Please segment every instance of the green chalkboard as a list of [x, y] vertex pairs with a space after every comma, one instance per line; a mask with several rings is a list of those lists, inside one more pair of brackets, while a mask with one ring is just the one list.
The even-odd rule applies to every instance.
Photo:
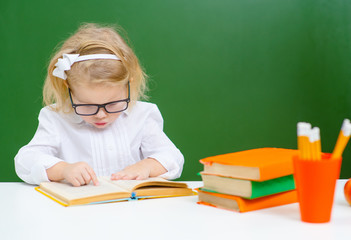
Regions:
[[[1, 52], [0, 63], [1, 99], [0, 136], [1, 141], [0, 181], [19, 181], [15, 173], [13, 159], [19, 148], [29, 142], [37, 128], [37, 116], [42, 106], [41, 92], [48, 62], [54, 48], [64, 40], [84, 22], [104, 23], [121, 25], [126, 31], [134, 49], [150, 78], [150, 100], [159, 106], [165, 121], [165, 132], [185, 155], [185, 165], [181, 180], [200, 180], [197, 174], [202, 168], [198, 160], [208, 156], [260, 147], [296, 148], [296, 125], [298, 121], [307, 121], [321, 128], [322, 146], [325, 153], [332, 151], [344, 118], [351, 118], [351, 20], [351, 2], [346, 0], [293, 0], [289, 1], [273, 0], [179, 0], [175, 1], [153, 0], [120, 1], [116, 0], [47, 1], [3, 0], [0, 4], [0, 34]], [[347, 147], [344, 156], [341, 178], [351, 177], [351, 146]]]

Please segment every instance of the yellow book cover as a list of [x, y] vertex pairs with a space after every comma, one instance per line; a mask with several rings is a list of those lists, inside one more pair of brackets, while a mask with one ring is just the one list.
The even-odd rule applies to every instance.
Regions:
[[64, 182], [43, 182], [35, 189], [41, 193], [64, 206], [68, 206], [103, 202], [124, 201], [132, 199], [156, 198], [161, 197], [189, 196], [194, 194], [191, 188], [188, 188], [187, 184], [179, 182], [169, 181], [162, 178], [150, 178], [146, 180], [112, 180], [108, 177], [99, 177], [99, 185], [95, 187], [92, 183], [79, 187], [75, 187], [68, 183]]

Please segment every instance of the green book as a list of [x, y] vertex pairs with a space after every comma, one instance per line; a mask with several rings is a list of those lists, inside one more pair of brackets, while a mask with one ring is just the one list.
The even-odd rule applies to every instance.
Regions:
[[289, 175], [265, 181], [260, 182], [226, 177], [215, 175], [200, 173], [204, 184], [202, 190], [210, 192], [233, 195], [249, 199], [253, 199], [274, 194], [291, 190], [295, 189], [295, 184], [293, 175]]

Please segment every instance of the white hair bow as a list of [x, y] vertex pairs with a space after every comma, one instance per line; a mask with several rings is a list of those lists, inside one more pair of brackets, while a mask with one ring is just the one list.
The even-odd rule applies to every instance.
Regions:
[[76, 62], [88, 60], [101, 59], [108, 59], [121, 60], [116, 55], [110, 54], [97, 54], [85, 55], [81, 56], [78, 54], [63, 54], [63, 57], [58, 59], [57, 63], [55, 64], [55, 68], [53, 71], [53, 75], [59, 78], [66, 80], [67, 76], [65, 72], [65, 71], [70, 70], [72, 65]]

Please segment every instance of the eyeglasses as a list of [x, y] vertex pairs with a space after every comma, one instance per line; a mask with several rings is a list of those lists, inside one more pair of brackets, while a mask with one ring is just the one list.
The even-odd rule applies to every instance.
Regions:
[[130, 101], [130, 85], [128, 81], [128, 98], [121, 100], [110, 102], [103, 104], [74, 104], [73, 102], [70, 88], [68, 88], [70, 100], [71, 100], [72, 107], [74, 108], [75, 112], [77, 115], [88, 116], [94, 115], [98, 113], [100, 109], [100, 108], [104, 108], [104, 110], [108, 113], [116, 113], [124, 111], [128, 108], [128, 105]]

